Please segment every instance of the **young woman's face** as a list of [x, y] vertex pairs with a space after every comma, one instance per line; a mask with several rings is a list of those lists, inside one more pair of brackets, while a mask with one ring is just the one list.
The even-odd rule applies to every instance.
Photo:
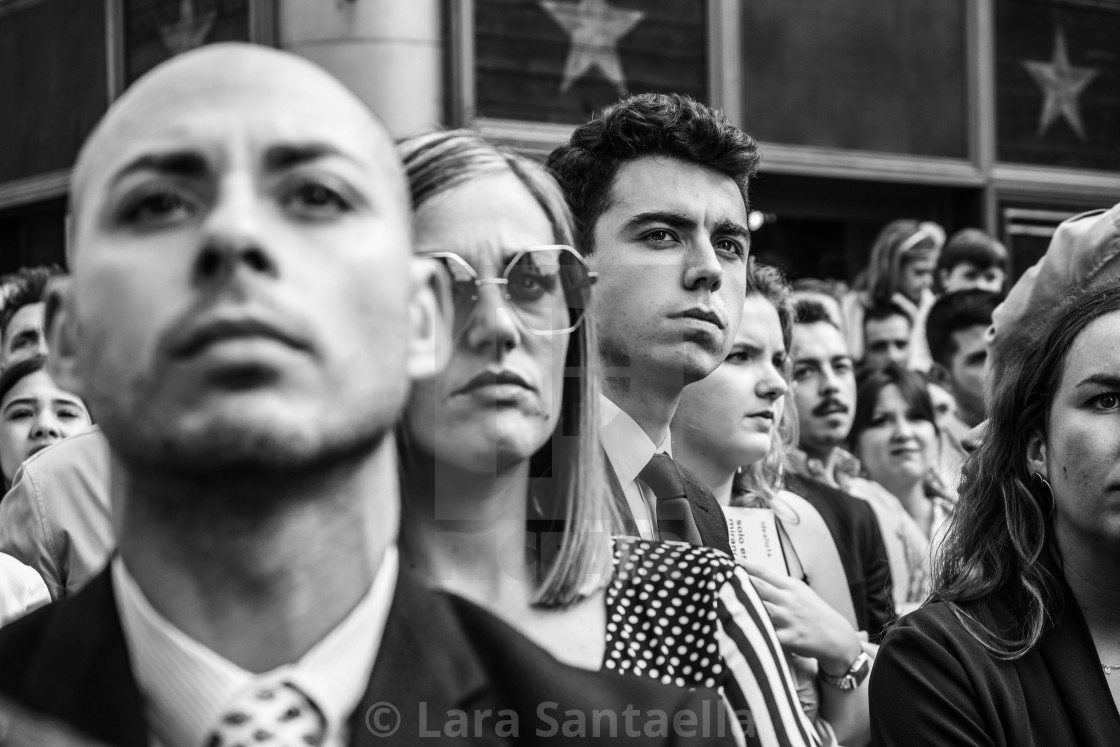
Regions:
[[699, 453], [731, 470], [764, 459], [770, 450], [772, 433], [780, 419], [781, 411], [778, 404], [788, 388], [781, 371], [786, 355], [780, 323], [776, 309], [766, 298], [756, 295], [746, 298], [741, 323], [731, 350], [721, 365], [709, 376], [684, 388], [672, 425], [674, 448], [686, 442], [688, 451]]
[[1086, 327], [1071, 346], [1061, 378], [1050, 408], [1047, 437], [1042, 448], [1043, 463], [1035, 467], [1051, 485], [1055, 501], [1055, 520], [1059, 535], [1079, 544], [1110, 542], [1114, 548], [1120, 540], [1120, 312], [1114, 312], [1096, 320]]
[[889, 384], [881, 390], [871, 414], [869, 425], [858, 437], [857, 454], [871, 478], [897, 494], [911, 488], [914, 484], [922, 481], [927, 471], [936, 464], [937, 448], [936, 430], [933, 423], [917, 415], [904, 398], [897, 385]]
[[901, 293], [916, 303], [921, 297], [923, 291], [932, 287], [937, 258], [935, 255], [916, 257], [902, 262], [900, 269], [898, 288]]
[[0, 463], [6, 483], [10, 484], [13, 475], [25, 459], [43, 448], [75, 434], [90, 424], [90, 417], [81, 399], [58, 388], [44, 369], [29, 374], [16, 383], [0, 403]]
[[[450, 363], [438, 377], [415, 384], [405, 418], [406, 430], [413, 441], [438, 460], [468, 471], [486, 473], [501, 471], [528, 459], [548, 441], [560, 417], [565, 362], [570, 333], [547, 336], [531, 332], [504, 296], [536, 290], [542, 301], [556, 305], [548, 316], [568, 316], [563, 288], [554, 283], [538, 283], [528, 270], [511, 275], [510, 285], [486, 284], [476, 289], [458, 283], [453, 293], [457, 313], [470, 320], [457, 333]], [[454, 252], [483, 279], [500, 278], [509, 261], [523, 248], [554, 244], [553, 228], [543, 209], [514, 174], [479, 177], [434, 196], [417, 210], [413, 223], [417, 252]], [[467, 314], [471, 293], [478, 293], [473, 313]]]

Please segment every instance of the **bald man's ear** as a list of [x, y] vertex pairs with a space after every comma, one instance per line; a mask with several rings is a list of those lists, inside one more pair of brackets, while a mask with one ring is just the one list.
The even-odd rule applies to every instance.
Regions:
[[451, 301], [450, 278], [437, 261], [432, 258], [413, 258], [411, 267], [412, 297], [410, 303], [410, 322], [411, 334], [408, 372], [412, 380], [430, 378], [442, 372], [448, 363], [452, 347], [451, 332], [454, 312]]
[[76, 331], [71, 312], [72, 296], [72, 281], [69, 277], [53, 278], [48, 287], [44, 318], [49, 353], [48, 360], [48, 368], [52, 378], [61, 389], [82, 396], [82, 382], [79, 374], [76, 353]]

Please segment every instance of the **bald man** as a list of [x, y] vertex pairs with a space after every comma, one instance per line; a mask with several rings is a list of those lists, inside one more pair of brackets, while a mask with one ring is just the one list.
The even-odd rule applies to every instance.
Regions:
[[[679, 711], [714, 709], [713, 699], [639, 680], [564, 667], [480, 608], [424, 589], [397, 562], [399, 501], [392, 433], [413, 379], [433, 375], [446, 360], [450, 340], [440, 305], [444, 280], [433, 265], [411, 257], [407, 191], [388, 136], [361, 103], [325, 73], [297, 57], [259, 47], [217, 45], [177, 57], [139, 81], [111, 108], [81, 152], [73, 177], [72, 281], [57, 291], [50, 332], [53, 371], [63, 387], [81, 394], [98, 416], [112, 459], [111, 518], [119, 550], [108, 567], [77, 594], [0, 630], [0, 694], [108, 744], [139, 746], [413, 744], [421, 737], [462, 736], [489, 743], [563, 735], [569, 711], [637, 709], [636, 728]], [[679, 743], [679, 730], [666, 728], [664, 742]]]

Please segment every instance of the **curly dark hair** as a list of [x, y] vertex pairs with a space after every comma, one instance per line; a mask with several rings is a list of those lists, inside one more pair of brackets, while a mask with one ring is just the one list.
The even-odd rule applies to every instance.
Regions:
[[748, 180], [756, 171], [760, 157], [756, 143], [751, 136], [736, 126], [720, 111], [684, 95], [647, 93], [628, 97], [602, 110], [588, 122], [576, 128], [568, 142], [554, 149], [547, 159], [547, 166], [560, 184], [575, 216], [578, 240], [583, 252], [593, 252], [593, 230], [597, 221], [610, 205], [612, 187], [621, 164], [649, 155], [668, 156], [710, 168], [733, 179], [739, 187], [745, 205], [749, 205], [747, 193]]
[[41, 302], [45, 302], [48, 283], [52, 278], [65, 275], [64, 270], [56, 265], [20, 269], [6, 278], [11, 283], [13, 287], [0, 310], [0, 334], [6, 335], [9, 323], [19, 309], [25, 306]]

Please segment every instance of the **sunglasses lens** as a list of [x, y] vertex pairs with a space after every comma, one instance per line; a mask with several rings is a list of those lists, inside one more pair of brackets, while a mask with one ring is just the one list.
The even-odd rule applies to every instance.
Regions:
[[506, 290], [511, 305], [528, 328], [537, 334], [549, 334], [570, 330], [577, 325], [585, 312], [587, 268], [578, 254], [566, 247], [531, 248], [516, 256], [504, 273], [508, 282]]
[[453, 328], [453, 335], [458, 336], [465, 328], [473, 315], [478, 296], [475, 276], [472, 270], [461, 260], [457, 257], [439, 257], [441, 263], [447, 271], [451, 280], [451, 295], [454, 315]]

